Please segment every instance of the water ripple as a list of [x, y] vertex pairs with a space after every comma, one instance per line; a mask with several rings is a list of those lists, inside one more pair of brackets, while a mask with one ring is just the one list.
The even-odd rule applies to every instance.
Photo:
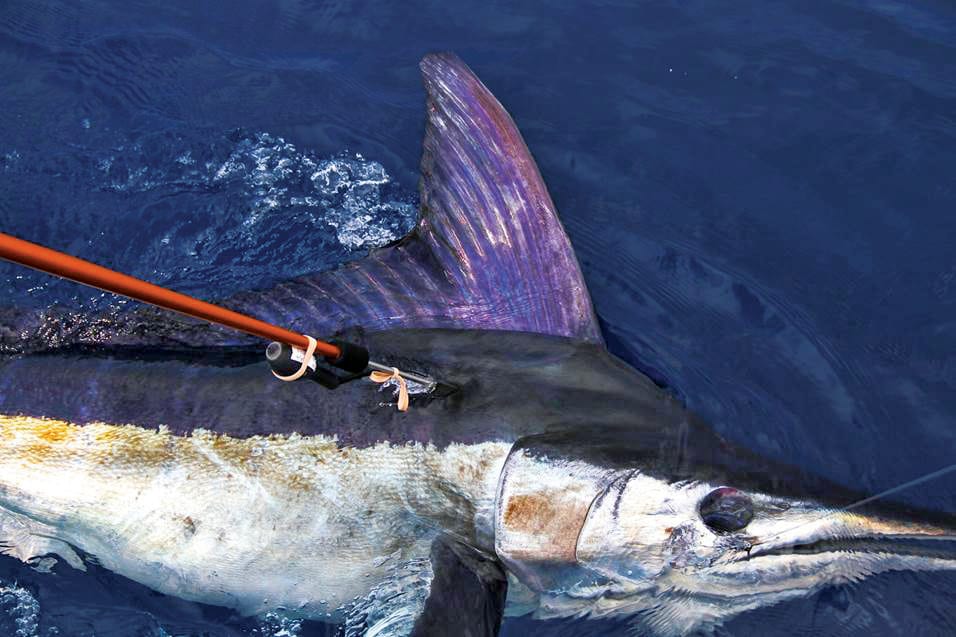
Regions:
[[[41, 215], [25, 214], [22, 198], [12, 197], [0, 210], [0, 225], [25, 239], [36, 238], [71, 253], [186, 292], [216, 297], [331, 267], [406, 235], [417, 219], [416, 197], [398, 186], [380, 163], [352, 153], [323, 158], [270, 133], [187, 134], [166, 131], [126, 140], [104, 149], [76, 147], [68, 155], [52, 156], [11, 149], [0, 155], [0, 168], [14, 193], [35, 192], [41, 181], [56, 180], [56, 200], [45, 199]], [[56, 301], [90, 307], [119, 302], [110, 297], [5, 264], [0, 267], [0, 292], [39, 307]], [[77, 226], [94, 230], [75, 232]], [[131, 226], [141, 230], [129, 236]]]

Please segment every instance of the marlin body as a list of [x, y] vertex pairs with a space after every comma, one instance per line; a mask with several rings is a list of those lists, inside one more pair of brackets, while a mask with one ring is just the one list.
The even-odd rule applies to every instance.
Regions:
[[626, 616], [660, 634], [682, 634], [744, 611], [887, 570], [954, 569], [952, 516], [896, 506], [835, 512], [861, 495], [730, 444], [647, 378], [606, 352], [577, 262], [535, 165], [509, 115], [459, 59], [437, 54], [422, 61], [428, 102], [422, 185], [422, 220], [412, 235], [351, 265], [225, 300], [225, 304], [315, 335], [349, 332], [385, 363], [430, 374], [458, 387], [457, 392], [416, 392], [410, 412], [396, 412], [391, 391], [361, 379], [330, 392], [312, 384], [274, 382], [254, 343], [219, 330], [147, 310], [96, 317], [5, 312], [0, 339], [0, 542], [5, 552], [43, 568], [56, 556], [80, 569], [89, 555], [104, 567], [164, 593], [257, 614], [273, 610], [345, 624], [347, 634], [496, 634], [504, 611], [548, 617]]

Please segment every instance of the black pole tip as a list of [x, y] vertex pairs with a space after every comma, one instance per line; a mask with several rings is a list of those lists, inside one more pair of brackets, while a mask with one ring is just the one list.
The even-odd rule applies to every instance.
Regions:
[[332, 340], [331, 343], [339, 348], [341, 353], [339, 357], [333, 360], [327, 359], [331, 365], [355, 374], [362, 374], [368, 366], [369, 358], [368, 350], [361, 346], [356, 344], [338, 340]]

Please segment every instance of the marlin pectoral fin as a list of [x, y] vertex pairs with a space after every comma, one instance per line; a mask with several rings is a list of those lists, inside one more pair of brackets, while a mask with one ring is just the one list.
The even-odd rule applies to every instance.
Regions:
[[69, 544], [55, 537], [55, 530], [47, 525], [11, 511], [4, 510], [0, 515], [0, 554], [14, 557], [40, 571], [49, 571], [59, 558], [77, 570], [85, 571], [86, 567], [83, 560]]
[[440, 537], [433, 542], [429, 556], [411, 560], [398, 565], [365, 597], [353, 605], [347, 616], [344, 631], [346, 635], [388, 634], [397, 637], [481, 637], [497, 635], [504, 610], [507, 586], [505, 573], [495, 559], [486, 558], [473, 549], [448, 538]]
[[[338, 269], [297, 278], [267, 290], [245, 292], [219, 301], [230, 308], [306, 333], [326, 336], [357, 325], [369, 331], [406, 328], [443, 328], [512, 330], [571, 337], [601, 343], [602, 337], [576, 257], [536, 165], [515, 124], [500, 103], [459, 58], [450, 54], [428, 55], [421, 64], [427, 95], [427, 118], [422, 160], [421, 219], [416, 229], [402, 240]], [[53, 309], [38, 315], [11, 317], [0, 312], [0, 352], [27, 352], [79, 343], [157, 347], [230, 346], [250, 342], [249, 337], [175, 315], [148, 309], [86, 318]]]
[[497, 635], [504, 610], [507, 590], [507, 578], [501, 566], [496, 560], [486, 558], [474, 549], [453, 541], [438, 539], [433, 545], [430, 558], [433, 576], [423, 608], [415, 623], [412, 635], [421, 637], [452, 636], [476, 637]]

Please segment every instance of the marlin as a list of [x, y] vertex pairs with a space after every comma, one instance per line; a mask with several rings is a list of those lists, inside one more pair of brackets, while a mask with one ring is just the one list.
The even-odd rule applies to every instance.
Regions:
[[82, 570], [89, 561], [168, 595], [257, 614], [274, 611], [343, 624], [347, 635], [496, 635], [504, 614], [534, 613], [538, 617], [621, 617], [659, 635], [676, 635], [714, 625], [745, 611], [886, 571], [956, 569], [953, 515], [879, 501], [847, 511], [843, 507], [864, 495], [726, 441], [666, 391], [606, 350], [579, 265], [534, 161], [508, 113], [461, 60], [446, 53], [422, 60], [428, 110], [422, 163], [421, 220], [411, 235], [352, 264], [222, 300], [229, 307], [315, 335], [347, 334], [389, 365], [423, 372], [458, 387], [454, 392], [417, 392], [407, 413], [398, 412], [390, 392], [363, 379], [329, 392], [315, 384], [274, 382], [257, 345], [246, 337], [150, 309], [91, 316], [4, 310], [0, 338], [0, 541], [3, 552], [45, 569], [56, 558]]

